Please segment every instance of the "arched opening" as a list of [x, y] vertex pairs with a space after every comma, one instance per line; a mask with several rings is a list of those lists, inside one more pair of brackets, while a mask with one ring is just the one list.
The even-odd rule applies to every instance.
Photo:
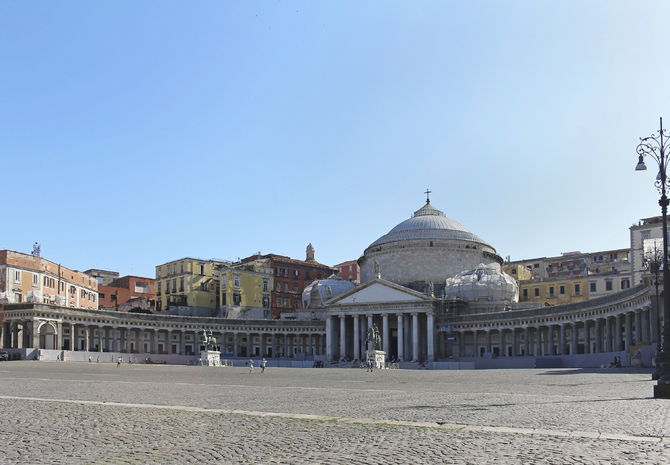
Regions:
[[47, 323], [42, 325], [39, 330], [39, 349], [45, 349], [52, 350], [56, 349], [56, 333], [55, 329], [52, 325]]

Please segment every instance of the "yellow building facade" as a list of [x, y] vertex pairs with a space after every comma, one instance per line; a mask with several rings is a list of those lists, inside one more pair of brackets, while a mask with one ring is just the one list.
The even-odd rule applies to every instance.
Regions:
[[160, 313], [182, 314], [196, 316], [216, 316], [221, 305], [220, 300], [218, 280], [216, 270], [230, 264], [224, 261], [206, 260], [187, 257], [156, 266], [156, 311]]
[[273, 274], [272, 269], [269, 265], [269, 259], [262, 259], [247, 263], [238, 263], [220, 267], [217, 273], [220, 286], [220, 297], [222, 316], [229, 318], [271, 318], [271, 291], [273, 287]]

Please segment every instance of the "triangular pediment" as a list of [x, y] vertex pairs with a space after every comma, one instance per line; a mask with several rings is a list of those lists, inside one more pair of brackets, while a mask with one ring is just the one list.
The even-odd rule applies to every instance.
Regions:
[[414, 301], [418, 302], [423, 301], [430, 300], [427, 296], [412, 290], [387, 281], [379, 280], [375, 280], [345, 293], [328, 302], [328, 307], [344, 305], [375, 303], [410, 302]]

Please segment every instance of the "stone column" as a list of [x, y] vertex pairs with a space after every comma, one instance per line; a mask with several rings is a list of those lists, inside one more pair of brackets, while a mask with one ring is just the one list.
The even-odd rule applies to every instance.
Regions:
[[473, 356], [475, 357], [479, 357], [478, 337], [478, 333], [477, 329], [473, 329]]
[[499, 345], [499, 356], [502, 357], [506, 356], [505, 349], [505, 336], [503, 327], [498, 329]]
[[180, 332], [180, 345], [179, 343], [180, 349], [180, 355], [185, 355], [186, 353], [186, 344], [185, 331], [183, 328]]
[[430, 362], [435, 361], [434, 346], [434, 336], [435, 332], [434, 315], [432, 312], [428, 312], [427, 315], [427, 357]]
[[530, 332], [528, 327], [524, 327], [524, 355], [526, 356], [530, 356], [530, 339], [529, 341], [530, 336]]
[[621, 314], [615, 316], [615, 326], [614, 330], [615, 330], [614, 334], [615, 340], [615, 351], [619, 351], [622, 350], [622, 330], [621, 332], [622, 324], [622, 319]]
[[602, 353], [602, 319], [598, 317], [595, 321], [594, 338], [595, 336], [595, 353]]
[[577, 322], [573, 322], [571, 326], [572, 336], [572, 343], [571, 347], [570, 354], [574, 355], [578, 353], [578, 324]]
[[613, 318], [609, 317], [605, 319], [605, 352], [611, 352], [613, 351], [612, 340], [613, 342], [612, 333], [612, 319]]
[[84, 345], [85, 351], [90, 351], [89, 339], [89, 335], [91, 328], [90, 326], [86, 325], [83, 327], [85, 328], [84, 335]]
[[542, 344], [542, 336], [541, 327], [538, 325], [535, 329], [536, 342], [536, 346], [534, 352], [534, 356], [539, 356], [543, 355]]
[[406, 313], [403, 316], [403, 328], [404, 352], [406, 360], [411, 360], [411, 352], [412, 348], [411, 343], [411, 316]]
[[629, 351], [633, 344], [632, 342], [633, 338], [632, 331], [632, 324], [633, 316], [632, 312], [626, 312], [625, 317], [625, 346], [624, 350]]
[[548, 325], [548, 333], [547, 342], [548, 346], [547, 349], [547, 354], [550, 355], [554, 355], [554, 329], [552, 325]]
[[274, 331], [272, 334], [271, 340], [272, 356], [273, 358], [277, 358], [277, 341], [276, 334]]
[[[174, 354], [173, 353], [172, 348], [173, 331], [174, 330], [170, 329], [167, 332], [166, 339], [167, 337], [166, 346], [166, 353], [170, 355]], [[222, 333], [222, 337], [221, 348], [223, 348], [224, 353], [225, 351], [225, 333]]]
[[339, 314], [340, 324], [340, 333], [339, 356], [341, 358], [346, 357], [346, 335], [345, 331], [346, 323], [344, 314]]
[[104, 336], [104, 331], [105, 331], [103, 326], [99, 326], [98, 341], [98, 352], [103, 352], [103, 345], [105, 341]]
[[488, 353], [492, 353], [492, 346], [491, 335], [491, 331], [490, 329], [486, 329], [486, 352]]
[[635, 323], [635, 345], [639, 344], [643, 341], [642, 332], [642, 314], [641, 310], [636, 310], [634, 319]]
[[566, 339], [566, 325], [567, 324], [563, 323], [560, 326], [559, 347], [558, 354], [561, 355], [565, 355], [565, 349], [567, 344]]
[[353, 338], [354, 344], [354, 359], [359, 361], [361, 360], [360, 349], [360, 320], [358, 315], [354, 315], [353, 318], [354, 328], [353, 332], [354, 340]]
[[360, 323], [359, 321], [360, 329], [360, 335], [361, 355], [362, 359], [365, 359], [365, 351], [368, 350], [367, 344], [364, 342], [367, 338], [367, 319], [362, 316], [359, 317]]
[[260, 354], [261, 358], [265, 357], [266, 355], [266, 333], [262, 331], [261, 331], [259, 335], [260, 341]]
[[589, 355], [592, 351], [591, 350], [590, 331], [590, 327], [589, 320], [585, 320], [583, 323], [584, 333], [584, 353]]
[[[284, 356], [290, 358], [292, 354], [291, 354], [290, 350], [289, 341], [289, 334], [285, 332], [284, 337]], [[332, 349], [332, 341], [331, 344], [330, 342]], [[331, 356], [332, 358], [332, 354], [331, 352]]]
[[412, 343], [413, 347], [412, 356], [412, 361], [419, 361], [419, 332], [418, 317], [418, 313], [412, 313]]
[[238, 357], [239, 355], [239, 341], [238, 332], [233, 332], [233, 357]]
[[389, 351], [389, 338], [390, 340], [389, 329], [388, 314], [384, 313], [382, 316], [382, 350], [387, 354], [384, 356], [388, 357]]
[[459, 342], [459, 357], [465, 357], [465, 330], [462, 330], [458, 332]]
[[404, 358], [404, 335], [403, 333], [404, 329], [403, 325], [404, 319], [402, 313], [397, 313], [397, 323], [398, 327], [397, 331], [398, 337], [397, 341], [397, 345], [398, 361], [402, 361]]
[[512, 351], [511, 355], [513, 356], [517, 356], [517, 328], [512, 328], [511, 331], [511, 335]]
[[333, 361], [332, 341], [333, 337], [332, 328], [332, 315], [326, 315], [326, 357], [327, 361]]
[[651, 309], [647, 308], [642, 311], [642, 342], [651, 342], [650, 327], [650, 310]]

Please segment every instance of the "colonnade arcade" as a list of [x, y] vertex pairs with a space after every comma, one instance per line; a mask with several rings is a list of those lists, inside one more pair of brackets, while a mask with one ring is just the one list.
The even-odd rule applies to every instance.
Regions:
[[591, 354], [629, 350], [633, 347], [651, 343], [654, 339], [656, 321], [652, 316], [648, 288], [639, 286], [614, 296], [610, 296], [579, 303], [555, 307], [547, 307], [535, 310], [515, 311], [494, 315], [463, 316], [454, 327], [454, 340], [453, 355], [463, 357], [481, 357], [488, 352], [500, 356], [534, 356]]
[[254, 356], [273, 357], [292, 357], [299, 352], [308, 355], [321, 355], [325, 353], [326, 338], [323, 329], [323, 322], [256, 320], [231, 320], [195, 317], [181, 317], [120, 313], [68, 308], [37, 304], [16, 304], [5, 306], [4, 319], [3, 344], [5, 348], [34, 348], [76, 351], [132, 353], [177, 355], [199, 355], [202, 345], [203, 329], [211, 330], [223, 356], [238, 357]]

